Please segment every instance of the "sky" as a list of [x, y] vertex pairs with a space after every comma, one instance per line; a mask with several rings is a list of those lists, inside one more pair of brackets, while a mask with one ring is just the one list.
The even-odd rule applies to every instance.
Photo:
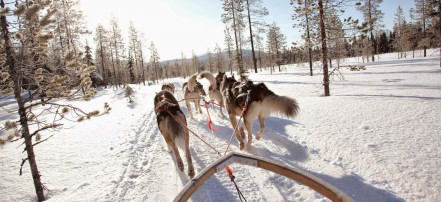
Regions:
[[[219, 0], [193, 0], [189, 1], [177, 0], [130, 0], [126, 1], [114, 0], [80, 0], [80, 9], [83, 10], [87, 20], [89, 29], [93, 32], [99, 23], [108, 28], [113, 14], [118, 20], [124, 36], [127, 36], [128, 28], [131, 20], [139, 32], [144, 34], [144, 43], [146, 48], [154, 41], [161, 60], [180, 59], [183, 53], [185, 57], [190, 58], [194, 52], [196, 55], [207, 53], [209, 48], [212, 53], [217, 43], [222, 49], [224, 46], [224, 30], [225, 26], [220, 19], [223, 12], [222, 7], [222, 2]], [[292, 27], [293, 21], [291, 17], [293, 13], [293, 7], [289, 4], [290, 0], [264, 0], [262, 5], [269, 10], [269, 15], [264, 18], [267, 23], [276, 22], [287, 39], [287, 46], [293, 42], [302, 43], [300, 36], [303, 30], [296, 30]], [[392, 30], [394, 15], [399, 4], [402, 7], [407, 17], [409, 8], [414, 7], [414, 0], [385, 0], [380, 6], [384, 13], [383, 25], [385, 23], [385, 29]], [[356, 19], [362, 16], [353, 7], [346, 8], [346, 16], [351, 16]], [[89, 37], [89, 41], [93, 41], [93, 34]]]

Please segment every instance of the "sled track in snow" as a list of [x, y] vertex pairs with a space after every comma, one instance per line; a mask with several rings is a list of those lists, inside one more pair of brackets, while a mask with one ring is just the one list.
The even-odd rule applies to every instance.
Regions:
[[127, 162], [122, 165], [126, 167], [125, 168], [120, 177], [120, 179], [116, 184], [115, 188], [113, 192], [112, 201], [117, 201], [134, 199], [139, 198], [134, 196], [132, 192], [139, 184], [140, 180], [145, 173], [145, 169], [149, 164], [149, 160], [150, 158], [148, 154], [150, 153], [149, 149], [153, 143], [157, 137], [157, 132], [155, 116], [154, 117], [153, 111], [148, 111], [143, 117], [134, 124], [130, 128], [128, 136], [135, 138], [125, 143], [127, 148], [129, 148], [122, 152], [126, 153]]

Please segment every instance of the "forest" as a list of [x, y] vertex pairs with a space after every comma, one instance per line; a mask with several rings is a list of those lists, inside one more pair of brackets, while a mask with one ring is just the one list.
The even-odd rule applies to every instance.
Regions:
[[[47, 140], [40, 135], [43, 131], [56, 129], [61, 126], [60, 121], [66, 119], [68, 114], [74, 114], [74, 121], [80, 122], [91, 118], [108, 114], [112, 108], [106, 103], [103, 111], [86, 112], [79, 108], [68, 103], [62, 104], [54, 101], [65, 99], [72, 99], [80, 97], [85, 100], [93, 100], [98, 88], [126, 89], [129, 84], [151, 85], [160, 83], [169, 78], [181, 77], [186, 78], [201, 71], [237, 73], [242, 80], [247, 80], [250, 73], [256, 73], [268, 70], [272, 73], [284, 71], [282, 65], [304, 63], [309, 63], [309, 74], [313, 77], [313, 68], [319, 63], [322, 70], [324, 96], [330, 96], [329, 79], [340, 68], [340, 61], [349, 57], [359, 57], [363, 63], [377, 62], [379, 53], [396, 53], [397, 58], [413, 58], [416, 51], [422, 50], [426, 58], [426, 50], [440, 47], [441, 25], [441, 0], [415, 0], [415, 9], [408, 10], [410, 18], [406, 18], [402, 8], [398, 7], [394, 15], [394, 30], [385, 30], [382, 21], [384, 14], [379, 6], [384, 0], [290, 0], [293, 28], [302, 33], [303, 44], [287, 44], [286, 37], [277, 24], [265, 22], [264, 17], [271, 14], [262, 4], [264, 0], [221, 0], [223, 13], [218, 19], [225, 24], [224, 37], [224, 44], [218, 44], [214, 47], [207, 47], [207, 53], [203, 55], [182, 56], [174, 60], [162, 61], [154, 41], [147, 42], [145, 37], [147, 33], [140, 33], [132, 22], [128, 30], [122, 30], [116, 17], [110, 19], [92, 30], [86, 28], [86, 19], [79, 7], [79, 0], [1, 0], [0, 79], [1, 96], [14, 96], [18, 106], [17, 111], [11, 112], [19, 115], [19, 120], [7, 120], [2, 127], [2, 131], [13, 131], [11, 135], [0, 138], [2, 146], [8, 142], [23, 141], [27, 155], [23, 160], [21, 166], [28, 162], [31, 167], [33, 180], [39, 202], [44, 200], [44, 188], [41, 182], [33, 147]], [[355, 6], [364, 19], [341, 18], [346, 6]], [[93, 36], [93, 41], [86, 41], [87, 36]]]

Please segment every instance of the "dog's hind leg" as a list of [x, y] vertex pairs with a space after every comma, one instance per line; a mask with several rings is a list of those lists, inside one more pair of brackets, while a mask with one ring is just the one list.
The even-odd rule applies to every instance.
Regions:
[[[244, 141], [243, 139], [244, 135], [243, 128], [239, 129], [240, 128], [236, 129], [240, 131], [236, 131], [236, 137], [239, 143], [240, 149], [241, 150], [245, 149], [244, 148]], [[230, 115], [229, 114], [230, 123], [231, 123], [233, 127], [233, 131], [236, 127], [237, 123], [236, 116], [231, 113], [229, 113]]]
[[220, 106], [219, 105], [219, 110], [222, 116], [224, 116], [223, 110], [224, 102], [223, 104], [223, 99], [219, 99], [221, 100], [218, 100], [218, 102]]
[[195, 101], [196, 110], [199, 110], [199, 114], [200, 112], [202, 115], [202, 110], [200, 104], [200, 100], [196, 100], [198, 101]]
[[[191, 180], [194, 177], [195, 173], [192, 161], [192, 158], [190, 153], [189, 144], [189, 140], [187, 137], [186, 141], [185, 152], [187, 162], [188, 170], [188, 175]], [[187, 136], [188, 138], [188, 133]]]
[[173, 141], [170, 145], [170, 146], [172, 149], [175, 156], [177, 165], [179, 170], [182, 172], [184, 171], [184, 167], [183, 162], [181, 158], [177, 147], [175, 143]]
[[265, 129], [265, 117], [262, 115], [260, 113], [258, 117], [260, 128], [257, 134], [256, 135], [256, 140], [260, 140], [261, 137]]
[[246, 145], [249, 149], [251, 147], [252, 141], [252, 132], [251, 127], [252, 121], [250, 121], [250, 119], [244, 117], [244, 124], [247, 131], [248, 136], [248, 140]]
[[185, 100], [188, 113], [188, 115], [192, 120], [193, 118], [193, 116], [191, 110], [190, 102], [186, 99], [187, 100]]

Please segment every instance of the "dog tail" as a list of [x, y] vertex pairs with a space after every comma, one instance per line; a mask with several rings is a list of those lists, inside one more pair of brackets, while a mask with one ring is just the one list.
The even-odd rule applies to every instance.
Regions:
[[199, 79], [207, 78], [206, 79], [211, 83], [209, 84], [215, 88], [217, 88], [216, 80], [214, 76], [211, 72], [207, 71], [204, 71], [199, 74]]
[[294, 118], [299, 112], [299, 106], [296, 100], [292, 98], [284, 96], [279, 96], [275, 94], [271, 94], [273, 95], [267, 95], [269, 96], [264, 99], [264, 106], [266, 102], [269, 109], [273, 112], [277, 112], [288, 117]]
[[188, 84], [188, 88], [190, 91], [194, 91], [195, 86], [196, 88], [196, 83], [197, 73], [193, 75], [188, 79], [188, 81], [187, 86]]

